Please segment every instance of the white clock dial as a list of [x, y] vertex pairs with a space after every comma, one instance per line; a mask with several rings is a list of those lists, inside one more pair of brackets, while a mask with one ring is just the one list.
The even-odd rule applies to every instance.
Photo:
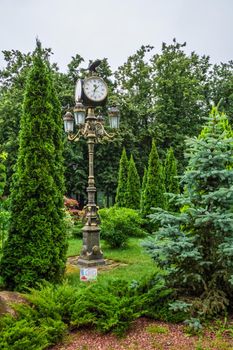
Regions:
[[85, 78], [83, 86], [84, 92], [88, 99], [93, 100], [91, 101], [98, 102], [103, 101], [107, 96], [107, 86], [103, 79], [99, 77], [90, 77], [86, 79]]

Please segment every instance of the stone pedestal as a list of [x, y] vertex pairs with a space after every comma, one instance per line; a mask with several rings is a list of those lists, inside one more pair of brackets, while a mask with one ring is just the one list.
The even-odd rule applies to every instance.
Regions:
[[103, 254], [101, 250], [99, 244], [100, 238], [100, 229], [96, 224], [94, 225], [88, 225], [88, 223], [84, 226], [83, 231], [83, 245], [82, 250], [80, 256], [78, 260], [78, 265], [82, 266], [83, 267], [91, 267], [105, 264], [105, 262], [103, 258]]

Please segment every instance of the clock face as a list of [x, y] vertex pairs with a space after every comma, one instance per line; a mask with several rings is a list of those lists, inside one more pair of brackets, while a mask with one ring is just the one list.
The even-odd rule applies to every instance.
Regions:
[[107, 92], [108, 92], [107, 86], [103, 79], [99, 77], [89, 77], [84, 80], [83, 86], [84, 92], [88, 99], [95, 102], [100, 102], [104, 100], [107, 96]]

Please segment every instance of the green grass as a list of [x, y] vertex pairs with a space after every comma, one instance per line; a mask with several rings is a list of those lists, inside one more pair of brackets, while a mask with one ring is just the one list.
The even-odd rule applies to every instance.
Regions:
[[79, 255], [81, 250], [82, 245], [82, 241], [81, 239], [77, 239], [71, 238], [73, 239], [69, 239], [68, 245], [68, 249], [67, 254], [68, 257], [73, 256]]
[[167, 334], [169, 333], [169, 329], [168, 326], [164, 325], [166, 326], [158, 325], [151, 325], [146, 328], [146, 330], [147, 332], [153, 334]]
[[[130, 238], [128, 246], [124, 248], [114, 249], [109, 248], [104, 242], [101, 242], [101, 247], [104, 254], [104, 258], [112, 260], [119, 263], [119, 266], [113, 268], [108, 270], [100, 271], [98, 277], [99, 280], [108, 279], [114, 279], [116, 278], [129, 280], [129, 281], [142, 279], [142, 277], [150, 275], [158, 270], [151, 258], [146, 254], [141, 246], [142, 239], [136, 238]], [[82, 241], [78, 239], [70, 239], [69, 242], [68, 256], [79, 255], [82, 245]], [[79, 279], [79, 273], [71, 273], [68, 277], [71, 283], [78, 283]], [[127, 265], [120, 266], [121, 263]]]

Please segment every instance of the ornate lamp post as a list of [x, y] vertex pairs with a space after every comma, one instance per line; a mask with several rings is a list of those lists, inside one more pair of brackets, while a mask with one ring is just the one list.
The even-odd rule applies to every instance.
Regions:
[[[78, 264], [85, 267], [95, 266], [104, 264], [103, 254], [100, 245], [100, 229], [98, 223], [97, 211], [98, 211], [95, 201], [96, 190], [94, 176], [94, 144], [99, 142], [103, 138], [111, 138], [112, 136], [107, 133], [103, 125], [103, 119], [100, 115], [96, 117], [94, 108], [98, 106], [102, 106], [106, 104], [108, 90], [105, 81], [101, 78], [97, 76], [95, 69], [100, 62], [99, 60], [93, 63], [89, 68], [89, 76], [82, 80], [78, 80], [76, 85], [75, 94], [76, 105], [73, 109], [74, 117], [71, 112], [67, 112], [63, 118], [65, 131], [68, 133], [68, 139], [72, 141], [78, 141], [81, 136], [87, 139], [89, 163], [89, 171], [87, 192], [88, 196], [88, 201], [86, 207], [86, 221], [83, 230], [83, 246], [78, 260]], [[119, 128], [119, 110], [115, 107], [109, 108], [109, 123], [112, 128]], [[74, 133], [74, 128], [76, 125], [76, 130]]]

